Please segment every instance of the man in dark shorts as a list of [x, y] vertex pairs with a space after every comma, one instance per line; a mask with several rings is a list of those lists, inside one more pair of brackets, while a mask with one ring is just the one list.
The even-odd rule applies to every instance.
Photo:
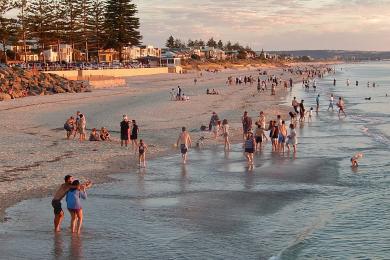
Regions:
[[[76, 188], [78, 187], [72, 185], [73, 179], [74, 178], [70, 175], [66, 175], [64, 178], [65, 183], [64, 183], [59, 187], [55, 193], [51, 203], [54, 210], [54, 216], [55, 214], [54, 222], [54, 226], [55, 232], [60, 232], [60, 225], [63, 219], [64, 215], [62, 208], [61, 200], [65, 197], [68, 191], [72, 188]], [[90, 188], [93, 184], [89, 181], [81, 185], [85, 188]]]
[[186, 130], [186, 127], [182, 127], [182, 131], [179, 136], [176, 143], [176, 146], [179, 146], [180, 143], [180, 148], [182, 156], [183, 164], [185, 164], [187, 160], [187, 156], [188, 148], [191, 147], [192, 143], [191, 138], [189, 134]]
[[128, 119], [126, 115], [123, 115], [123, 119], [120, 124], [121, 134], [121, 146], [123, 147], [124, 143], [127, 148], [129, 137], [129, 130], [130, 128]]

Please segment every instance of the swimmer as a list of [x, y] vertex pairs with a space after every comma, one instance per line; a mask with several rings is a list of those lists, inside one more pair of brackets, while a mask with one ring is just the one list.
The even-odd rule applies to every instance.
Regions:
[[354, 155], [350, 160], [352, 165], [350, 166], [354, 167], [358, 167], [358, 160], [363, 157], [363, 154], [362, 153], [358, 153]]

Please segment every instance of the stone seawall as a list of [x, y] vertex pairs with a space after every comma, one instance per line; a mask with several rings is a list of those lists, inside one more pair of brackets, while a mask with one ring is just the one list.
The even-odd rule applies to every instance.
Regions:
[[124, 69], [113, 69], [91, 70], [79, 70], [49, 71], [44, 73], [49, 73], [58, 75], [65, 78], [72, 80], [87, 80], [91, 77], [99, 76], [120, 77], [124, 77], [141, 76], [148, 75], [163, 74], [168, 73], [168, 67], [159, 67], [157, 68], [146, 68]]

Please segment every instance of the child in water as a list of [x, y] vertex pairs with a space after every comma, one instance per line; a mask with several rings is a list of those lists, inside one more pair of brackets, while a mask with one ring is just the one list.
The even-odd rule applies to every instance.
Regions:
[[356, 154], [350, 159], [352, 164], [352, 167], [358, 167], [358, 159], [362, 158], [363, 156], [363, 154], [362, 153], [358, 153]]
[[145, 169], [146, 165], [146, 156], [147, 146], [142, 139], [141, 139], [138, 146], [139, 154], [139, 167], [144, 167]]

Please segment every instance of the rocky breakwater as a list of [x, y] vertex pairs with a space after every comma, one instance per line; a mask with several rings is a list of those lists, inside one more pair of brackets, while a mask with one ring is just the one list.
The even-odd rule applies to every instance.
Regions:
[[25, 70], [18, 68], [0, 68], [0, 101], [29, 96], [45, 95], [49, 95], [61, 93], [76, 93], [89, 91], [89, 87], [87, 83], [80, 81], [71, 81], [57, 75], [48, 73], [42, 73], [38, 71], [30, 70]]

